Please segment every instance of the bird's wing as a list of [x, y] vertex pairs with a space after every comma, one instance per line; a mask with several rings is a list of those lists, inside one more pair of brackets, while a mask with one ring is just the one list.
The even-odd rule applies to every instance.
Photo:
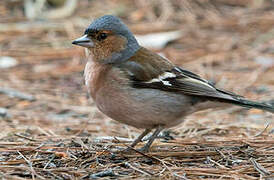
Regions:
[[175, 66], [170, 62], [164, 58], [154, 53], [149, 51], [142, 47], [136, 54], [127, 61], [119, 65], [119, 68], [123, 70], [129, 77], [131, 81], [133, 87], [138, 88], [150, 88], [155, 89], [187, 95], [195, 97], [200, 97], [202, 101], [206, 100], [223, 102], [237, 105], [249, 108], [256, 108], [268, 111], [274, 113], [274, 107], [269, 104], [251, 101], [233, 93], [216, 88], [215, 86], [199, 76], [189, 71], [183, 69], [179, 67]]
[[142, 47], [136, 54], [127, 61], [119, 66], [125, 70], [130, 77], [133, 87], [138, 88], [150, 88], [157, 89], [165, 91], [175, 92], [187, 95], [204, 97], [211, 98], [221, 98], [228, 99], [241, 98], [238, 95], [218, 89], [213, 85], [206, 80], [195, 74], [189, 71], [183, 69], [174, 65], [166, 59], [154, 53], [149, 51]]
[[182, 69], [182, 68], [178, 67], [174, 67], [174, 68], [159, 75], [159, 76], [147, 81], [138, 81], [135, 77], [131, 78], [133, 79], [132, 83], [135, 88], [152, 88], [161, 90], [166, 91], [175, 92], [187, 95], [193, 96], [197, 96], [210, 98], [235, 99], [240, 98], [240, 96], [234, 94], [229, 92], [218, 89], [213, 85], [206, 80], [191, 72]]

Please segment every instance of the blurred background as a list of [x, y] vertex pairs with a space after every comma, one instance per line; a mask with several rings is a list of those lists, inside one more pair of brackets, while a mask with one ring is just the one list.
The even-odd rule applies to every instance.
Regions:
[[[47, 136], [87, 136], [91, 137], [104, 136], [119, 136], [131, 138], [135, 137], [140, 131], [134, 128], [112, 121], [97, 110], [93, 102], [89, 100], [83, 82], [83, 70], [86, 62], [84, 49], [71, 44], [72, 40], [81, 36], [86, 28], [95, 18], [107, 14], [112, 14], [121, 18], [137, 36], [140, 43], [144, 46], [166, 57], [175, 63], [202, 76], [217, 84], [218, 87], [232, 91], [258, 101], [271, 101], [274, 97], [274, 2], [270, 0], [153, 0], [99, 0], [1, 0], [0, 5], [0, 117], [1, 139], [8, 138], [11, 133], [24, 133], [36, 136], [43, 134]], [[273, 115], [257, 110], [247, 110], [235, 107], [225, 109], [209, 110], [188, 117], [185, 122], [174, 130], [175, 134], [184, 137], [194, 137], [198, 138], [205, 135], [212, 135], [225, 136], [229, 135], [248, 136], [265, 128], [266, 124], [273, 122]]]
[[225, 109], [211, 109], [191, 115], [180, 125], [164, 133], [168, 143], [156, 140], [153, 155], [163, 158], [169, 164], [156, 163], [145, 156], [117, 156], [106, 150], [119, 147], [121, 143], [113, 142], [112, 136], [123, 138], [127, 143], [142, 131], [111, 120], [98, 111], [93, 102], [88, 96], [84, 85], [83, 72], [86, 61], [84, 48], [73, 46], [71, 42], [82, 35], [86, 27], [96, 18], [106, 14], [112, 14], [121, 18], [129, 27], [143, 46], [164, 56], [176, 64], [194, 72], [216, 84], [220, 88], [232, 91], [253, 100], [274, 103], [274, 0], [102, 0], [0, 0], [0, 177], [11, 178], [69, 179], [94, 177], [92, 173], [104, 172], [104, 176], [113, 176], [119, 174], [126, 177], [136, 178], [154, 174], [169, 179], [189, 177], [194, 179], [207, 177], [211, 178], [258, 179], [274, 172], [273, 167], [274, 158], [273, 145], [274, 134], [272, 114], [258, 110], [250, 110], [232, 106]]

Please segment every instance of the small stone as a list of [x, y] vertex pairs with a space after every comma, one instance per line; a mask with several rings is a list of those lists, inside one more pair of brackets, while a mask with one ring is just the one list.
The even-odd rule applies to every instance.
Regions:
[[140, 45], [149, 48], [157, 49], [161, 49], [163, 48], [170, 42], [178, 39], [182, 36], [183, 32], [181, 31], [173, 31], [169, 32], [165, 32], [155, 33], [143, 35], [136, 35], [136, 38]]
[[2, 108], [0, 106], [0, 117], [6, 117], [8, 113], [7, 110], [8, 109]]
[[259, 56], [257, 57], [256, 57], [254, 61], [259, 64], [265, 67], [269, 67], [274, 66], [274, 58], [263, 56]]
[[1, 56], [0, 59], [0, 69], [4, 69], [13, 67], [17, 65], [17, 60], [14, 58], [7, 56]]

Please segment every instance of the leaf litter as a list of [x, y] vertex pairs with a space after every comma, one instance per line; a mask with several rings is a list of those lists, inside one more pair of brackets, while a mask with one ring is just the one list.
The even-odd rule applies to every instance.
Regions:
[[153, 178], [172, 179], [274, 179], [274, 150], [273, 115], [259, 110], [248, 110], [237, 107], [231, 107], [208, 110], [191, 115], [179, 126], [165, 132], [154, 143], [149, 154], [137, 151], [145, 142], [137, 146], [137, 149], [129, 153], [123, 151], [141, 131], [113, 121], [99, 112], [87, 95], [82, 76], [85, 63], [85, 53], [83, 49], [71, 46], [71, 41], [80, 35], [93, 18], [111, 12], [122, 17], [135, 34], [143, 36], [149, 34], [161, 35], [170, 32], [183, 31], [180, 35], [170, 41], [160, 42], [152, 47], [154, 51], [161, 54], [175, 63], [195, 72], [215, 83], [219, 87], [230, 90], [254, 100], [273, 102], [274, 92], [274, 68], [269, 63], [274, 57], [273, 51], [274, 47], [273, 31], [274, 5], [269, 1], [187, 1], [146, 1], [138, 0], [133, 3], [111, 0], [102, 8], [102, 1], [79, 1], [75, 12], [66, 18], [59, 18], [29, 21], [23, 15], [23, 1], [1, 1], [0, 38], [0, 56], [15, 58], [17, 62], [16, 66], [1, 69], [0, 84], [0, 105], [1, 109], [0, 120], [0, 177], [8, 179], [87, 179], [109, 178], [130, 179], [149, 179]]

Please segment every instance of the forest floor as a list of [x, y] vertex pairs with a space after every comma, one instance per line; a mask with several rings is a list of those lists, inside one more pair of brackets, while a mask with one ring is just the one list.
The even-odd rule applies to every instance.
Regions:
[[258, 1], [262, 4], [251, 3], [245, 0], [235, 1], [224, 0], [220, 1], [146, 1], [141, 0], [129, 1], [124, 0], [78, 1], [76, 10], [70, 17], [53, 19], [40, 17], [30, 21], [24, 15], [23, 0], [9, 1], [0, 1], [0, 177], [8, 179], [94, 179], [99, 177], [126, 179], [199, 179], [274, 179], [274, 115], [263, 111], [232, 106], [224, 109], [211, 109], [188, 116], [182, 124], [163, 133], [161, 138], [156, 140], [148, 154], [137, 151], [126, 153], [121, 152], [142, 131], [119, 123], [110, 119], [98, 111], [93, 101], [89, 99], [83, 81], [83, 70], [86, 62], [84, 49], [71, 44], [72, 40], [81, 36], [91, 20], [105, 14], [115, 14], [122, 18], [134, 33], [140, 35], [179, 31], [181, 35], [162, 46], [148, 47], [154, 51], [160, 53], [175, 63], [215, 83], [217, 87], [231, 91], [257, 101], [274, 102], [274, 6], [272, 1]]

